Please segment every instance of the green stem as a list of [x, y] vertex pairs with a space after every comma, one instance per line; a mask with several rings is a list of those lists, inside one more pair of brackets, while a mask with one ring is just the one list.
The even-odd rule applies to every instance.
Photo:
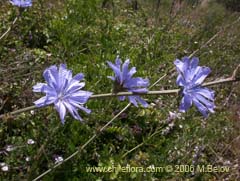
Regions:
[[[54, 169], [59, 166], [63, 163], [77, 155], [80, 151], [84, 149], [92, 140], [94, 140], [97, 135], [97, 133], [95, 133], [88, 141], [75, 152], [61, 162], [57, 164], [53, 167], [49, 169], [43, 173], [33, 180], [34, 181], [36, 181], [46, 175]], [[206, 46], [212, 41], [222, 32], [226, 29], [226, 28], [221, 30], [202, 46], [197, 50], [192, 53], [189, 57], [191, 57], [197, 53], [201, 49]], [[240, 66], [239, 64], [238, 66], [235, 70], [230, 78], [224, 80], [227, 82], [235, 81], [239, 81], [239, 77], [237, 76], [236, 76], [238, 69]], [[131, 105], [130, 103], [120, 112], [111, 120], [101, 128], [99, 132], [101, 132], [115, 119], [124, 111]], [[221, 80], [215, 81], [204, 84], [202, 85], [204, 86], [208, 86], [221, 83], [224, 83], [223, 79]], [[165, 77], [168, 75], [166, 74], [163, 75], [163, 76], [159, 78], [156, 82], [152, 84], [149, 88], [150, 89], [153, 87]], [[131, 152], [145, 144], [143, 143], [142, 143], [138, 145], [131, 150], [129, 151]], [[228, 26], [229, 27], [236, 23], [240, 20], [240, 16], [238, 19]], [[174, 92], [174, 94], [179, 92], [179, 89], [175, 89]], [[117, 94], [111, 94], [111, 96], [120, 96]], [[101, 96], [94, 95], [91, 97], [95, 96], [96, 98]], [[175, 69], [171, 69], [170, 72], [171, 72]], [[154, 135], [156, 134], [154, 134], [150, 136], [150, 138]], [[151, 92], [150, 90], [148, 93]], [[0, 117], [1, 119], [1, 114]], [[124, 155], [125, 156], [128, 154]]]

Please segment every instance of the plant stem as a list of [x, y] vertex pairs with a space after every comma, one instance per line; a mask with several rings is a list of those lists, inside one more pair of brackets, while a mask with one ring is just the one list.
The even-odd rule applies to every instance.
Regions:
[[106, 127], [110, 124], [120, 115], [131, 105], [130, 103], [116, 115], [107, 123], [96, 133], [89, 139], [88, 140], [85, 144], [80, 147], [79, 148], [79, 149], [65, 159], [61, 162], [60, 162], [52, 167], [52, 168], [49, 169], [34, 179], [33, 181], [36, 181], [43, 177], [43, 176], [47, 174], [57, 167], [64, 163], [65, 162], [69, 160], [75, 156], [87, 146], [91, 141], [95, 139], [96, 136], [104, 131]]
[[[60, 162], [37, 177], [32, 181], [36, 181], [38, 180], [56, 168], [61, 165], [65, 162], [69, 160], [75, 156], [81, 151], [90, 143], [97, 137], [97, 135], [103, 132], [109, 124], [110, 124], [130, 106], [131, 105], [130, 103], [116, 115], [108, 122], [97, 132], [83, 145], [76, 151], [61, 162]], [[170, 94], [176, 94], [178, 93], [180, 89], [175, 89], [171, 90], [155, 91], [150, 91], [144, 94], [147, 95], [151, 95]], [[135, 95], [135, 94], [127, 92], [123, 92], [115, 94], [110, 93], [106, 94], [100, 94], [91, 96], [91, 98], [97, 98], [110, 97], [117, 96], [122, 95], [120, 96], [127, 95]], [[204, 86], [209, 86], [217, 84], [230, 82], [237, 81], [237, 79], [236, 78], [232, 76], [232, 77], [225, 79], [218, 80], [206, 83]], [[123, 155], [123, 157], [127, 155], [129, 153], [142, 146], [145, 143], [141, 143], [128, 152]], [[154, 135], [153, 133], [152, 137]], [[138, 93], [137, 95], [139, 95]]]
[[[126, 96], [137, 95], [156, 95], [173, 94], [178, 94], [180, 90], [181, 89], [171, 89], [173, 90], [169, 90], [153, 91], [147, 91], [149, 92], [139, 94], [139, 93], [126, 92], [112, 93], [100, 94], [92, 95], [89, 99], [105, 98], [108, 97]], [[227, 79], [222, 79], [210, 82], [203, 84], [203, 86], [210, 86], [218, 84], [227, 83], [236, 81], [240, 81], [239, 80], [232, 76], [233, 77], [225, 78]], [[0, 119], [4, 117], [5, 116], [9, 115], [11, 116], [19, 114], [23, 112], [29, 111], [32, 110], [39, 108], [35, 106], [31, 106], [29, 107], [23, 108], [12, 112], [0, 115]]]
[[110, 97], [125, 96], [140, 95], [156, 95], [171, 94], [176, 94], [181, 90], [179, 89], [171, 89], [173, 90], [169, 90], [155, 91], [149, 91], [145, 93], [139, 93], [125, 92], [113, 93], [99, 94], [93, 95], [89, 98], [91, 99], [102, 98]]
[[7, 116], [11, 116], [15, 115], [28, 111], [33, 110], [39, 108], [35, 106], [28, 106], [30, 107], [23, 108], [12, 112], [0, 115], [0, 119], [6, 116], [7, 118]]
[[10, 31], [18, 19], [19, 17], [18, 15], [13, 21], [11, 25], [7, 30], [6, 32], [1, 35], [0, 40], [4, 38]]
[[[34, 179], [33, 181], [37, 181], [38, 180], [50, 172], [54, 169], [62, 164], [76, 155], [82, 150], [93, 140], [94, 140], [97, 135], [97, 133], [100, 133], [105, 130], [106, 127], [110, 124], [129, 107], [131, 106], [131, 103], [130, 103], [124, 108], [108, 122], [98, 131], [100, 132], [95, 133], [83, 146], [79, 147], [79, 149], [72, 154], [61, 162], [57, 164], [53, 167], [49, 169]], [[163, 74], [163, 76], [159, 78], [160, 79], [156, 82], [158, 82], [165, 77]], [[150, 89], [155, 85], [157, 84], [152, 84], [154, 85], [150, 86]]]
[[[82, 150], [93, 140], [94, 140], [97, 135], [97, 133], [95, 133], [88, 141], [75, 152], [61, 162], [57, 164], [53, 167], [49, 169], [43, 173], [33, 180], [33, 181], [37, 181], [38, 180], [50, 172], [54, 169], [59, 166], [63, 163], [72, 158], [76, 155]], [[212, 41], [221, 33], [227, 28], [225, 27], [225, 28], [216, 33], [213, 37], [202, 46], [191, 54], [189, 57], [191, 57], [195, 54], [201, 49], [206, 46]], [[131, 105], [130, 103], [120, 112], [111, 120], [101, 128], [99, 132], [101, 132], [111, 123], [112, 123], [115, 118], [116, 118]], [[202, 86], [208, 86], [221, 83], [224, 83], [223, 78], [220, 82], [220, 80], [212, 82], [207, 83]], [[239, 81], [233, 73], [232, 77], [225, 79], [226, 82], [237, 81]], [[154, 83], [148, 88], [150, 88], [154, 87], [158, 82], [168, 75], [167, 73], [166, 73]], [[176, 90], [166, 90], [168, 91], [172, 91], [174, 92], [171, 92], [175, 94], [179, 92], [179, 89], [174, 89]], [[229, 27], [236, 23], [240, 20], [240, 16], [238, 19], [228, 26], [227, 27]], [[142, 146], [145, 143], [142, 143], [140, 144], [131, 150], [134, 150]], [[119, 94], [111, 94], [111, 96], [110, 97], [115, 96], [119, 96]], [[236, 75], [236, 73], [239, 67], [239, 65], [238, 64], [238, 68], [234, 71]], [[94, 95], [91, 97], [95, 96], [96, 99], [98, 95]], [[171, 72], [175, 69], [171, 69], [170, 72]], [[149, 91], [148, 93], [151, 92], [153, 92], [153, 91]], [[109, 95], [107, 96], [108, 98], [109, 96]], [[156, 91], [155, 92], [154, 90], [155, 94], [156, 92]], [[1, 114], [0, 117], [1, 119]]]

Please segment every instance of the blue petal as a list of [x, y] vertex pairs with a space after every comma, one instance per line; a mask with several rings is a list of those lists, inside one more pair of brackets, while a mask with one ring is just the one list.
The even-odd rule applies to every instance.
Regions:
[[120, 70], [120, 67], [122, 63], [122, 62], [119, 56], [118, 55], [115, 61], [115, 63], [118, 69], [119, 68]]
[[213, 113], [215, 111], [213, 110], [215, 107], [214, 103], [208, 100], [201, 95], [199, 94], [195, 94], [195, 96], [194, 97], [206, 107], [209, 111]]
[[212, 70], [208, 67], [201, 67], [201, 69], [199, 69], [199, 70], [194, 77], [192, 81], [195, 85], [200, 85], [208, 75], [211, 71]]
[[192, 104], [192, 100], [191, 96], [187, 95], [184, 95], [184, 97], [182, 99], [179, 110], [181, 112], [185, 112], [190, 108]]
[[136, 88], [134, 89], [129, 89], [127, 90], [135, 93], [147, 93], [148, 91], [148, 89], [146, 88]]
[[66, 88], [65, 92], [67, 93], [65, 94], [72, 94], [77, 91], [84, 87], [85, 86], [85, 82], [82, 82], [80, 83], [76, 81], [73, 82], [69, 84], [68, 85]]
[[122, 74], [120, 70], [120, 68], [119, 68], [110, 62], [107, 62], [110, 68], [112, 68], [113, 72], [114, 71], [116, 78], [119, 82], [121, 85], [122, 81]]
[[89, 98], [92, 94], [92, 92], [84, 91], [79, 91], [74, 93], [68, 98], [72, 100], [70, 101], [74, 101], [77, 102], [79, 104], [85, 104]]
[[131, 78], [136, 72], [136, 68], [134, 67], [132, 67], [128, 73], [127, 78], [127, 80]]
[[120, 96], [118, 97], [120, 101], [121, 101], [125, 100], [125, 96]]
[[189, 67], [190, 63], [190, 61], [189, 57], [186, 57], [186, 56], [182, 58], [182, 60], [184, 64], [184, 68], [185, 70]]
[[46, 106], [55, 102], [56, 98], [51, 96], [45, 96], [41, 98], [34, 102], [34, 103], [37, 107], [41, 107]]
[[59, 68], [58, 78], [57, 87], [58, 87], [57, 89], [62, 92], [64, 90], [65, 90], [69, 83], [69, 81], [74, 80], [73, 78], [72, 80], [72, 72], [71, 70], [67, 70], [66, 67], [66, 65], [65, 64], [61, 64]]
[[91, 112], [91, 110], [84, 107], [80, 105], [77, 107], [82, 110], [88, 114], [92, 113]]
[[72, 104], [65, 101], [63, 103], [67, 109], [73, 117], [74, 118], [78, 120], [82, 121], [82, 119], [78, 113], [77, 109], [75, 109], [75, 107], [71, 105]]
[[197, 67], [199, 63], [199, 58], [195, 57], [193, 57], [190, 64], [191, 69], [193, 69], [197, 68]]
[[47, 96], [57, 97], [57, 93], [56, 92], [53, 88], [46, 85], [47, 86], [43, 86], [42, 92], [46, 93]]
[[194, 81], [193, 80], [194, 78], [202, 68], [199, 66], [195, 67], [197, 68], [190, 69], [190, 68], [185, 72], [184, 77], [185, 75], [185, 80], [188, 85], [194, 85]]
[[124, 63], [122, 67], [122, 71], [123, 81], [128, 79], [128, 69], [129, 63], [129, 59], [127, 59]]
[[47, 85], [48, 84], [42, 83], [37, 83], [37, 84], [33, 86], [33, 92], [43, 92], [43, 87]]
[[136, 102], [136, 97], [134, 96], [128, 96], [129, 101], [136, 107], [138, 107], [137, 100]]
[[193, 102], [194, 104], [204, 117], [207, 117], [208, 115], [208, 109], [201, 103], [195, 98], [194, 97]]
[[84, 77], [84, 74], [83, 73], [79, 73], [77, 74], [72, 78], [77, 81], [81, 81]]
[[115, 77], [111, 76], [108, 76], [106, 77], [112, 80], [115, 81]]
[[30, 0], [10, 0], [10, 4], [11, 3], [16, 6], [21, 7], [28, 7], [32, 6], [32, 1]]
[[128, 81], [124, 83], [124, 87], [126, 88], [141, 87], [145, 87], [149, 86], [149, 81], [148, 79], [144, 79], [139, 77], [135, 78], [133, 78]]
[[201, 88], [203, 87], [199, 88], [195, 88], [194, 91], [194, 92], [200, 94], [208, 99], [213, 101], [214, 99], [214, 91], [207, 88]]
[[80, 105], [78, 104], [80, 103], [70, 100], [69, 103], [74, 107], [76, 107], [84, 111], [89, 114], [91, 113], [91, 110], [88, 109]]
[[174, 63], [175, 65], [179, 74], [184, 74], [185, 66], [185, 65], [181, 60], [177, 59], [174, 61]]
[[64, 120], [66, 113], [66, 108], [62, 102], [61, 101], [57, 101], [59, 102], [55, 103], [55, 107], [58, 112], [62, 123], [64, 124], [65, 120]]
[[58, 90], [58, 71], [56, 66], [54, 66], [56, 65], [52, 66], [46, 69], [43, 74], [44, 77], [49, 86], [57, 90]]
[[146, 107], [144, 108], [148, 107], [148, 103], [139, 96], [135, 96], [136, 100], [144, 107]]
[[45, 105], [45, 101], [46, 103], [47, 96], [45, 96], [41, 98], [35, 101], [34, 100], [34, 104], [38, 107], [46, 106]]
[[183, 75], [178, 75], [176, 82], [177, 85], [180, 86], [186, 86], [186, 83], [183, 77], [181, 76]]

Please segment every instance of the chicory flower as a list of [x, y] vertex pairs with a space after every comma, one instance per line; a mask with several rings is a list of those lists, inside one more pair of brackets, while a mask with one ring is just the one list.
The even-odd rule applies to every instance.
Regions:
[[46, 106], [50, 104], [54, 104], [56, 109], [59, 113], [62, 123], [64, 123], [64, 119], [67, 109], [74, 118], [78, 120], [82, 120], [78, 113], [78, 108], [88, 113], [92, 112], [83, 106], [87, 101], [92, 94], [91, 92], [80, 90], [85, 86], [85, 82], [79, 82], [85, 77], [81, 72], [73, 77], [72, 76], [72, 71], [67, 69], [66, 64], [61, 64], [58, 69], [55, 65], [51, 66], [44, 71], [43, 76], [47, 83], [39, 83], [34, 86], [33, 89], [34, 92], [42, 92], [47, 95], [34, 102], [37, 107]]
[[201, 85], [204, 80], [209, 74], [211, 71], [209, 67], [204, 67], [198, 66], [199, 60], [199, 59], [195, 57], [190, 60], [188, 57], [184, 57], [182, 60], [176, 59], [174, 63], [176, 67], [179, 74], [176, 81], [177, 85], [183, 87], [183, 97], [179, 108], [181, 112], [185, 112], [190, 108], [193, 103], [205, 118], [207, 116], [209, 112], [213, 113], [215, 108], [214, 101], [214, 91], [210, 89], [201, 86]]
[[[133, 66], [130, 70], [128, 69], [130, 61], [128, 58], [122, 65], [121, 58], [117, 57], [114, 64], [111, 62], [107, 61], [108, 64], [110, 68], [114, 71], [115, 75], [116, 76], [108, 76], [108, 78], [112, 79], [114, 82], [114, 88], [113, 92], [115, 93], [123, 91], [127, 91], [135, 93], [139, 93], [139, 94], [148, 92], [149, 80], [138, 77], [134, 78], [132, 77], [136, 72], [136, 68], [134, 67]], [[145, 107], [149, 104], [138, 95], [133, 95], [135, 96], [128, 96], [129, 101], [137, 107], [138, 107], [138, 103], [139, 103]], [[119, 96], [119, 100], [124, 101], [126, 96]]]

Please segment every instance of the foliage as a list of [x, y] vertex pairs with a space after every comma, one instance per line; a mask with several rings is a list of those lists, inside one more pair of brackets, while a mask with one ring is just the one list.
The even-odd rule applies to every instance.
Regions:
[[240, 9], [240, 4], [238, 0], [217, 0], [217, 2], [219, 2], [223, 4], [226, 8], [231, 10], [234, 11], [238, 11], [239, 13]]
[[[151, 85], [160, 77], [171, 70], [174, 59], [189, 55], [195, 50], [199, 48], [221, 29], [236, 19], [240, 15], [230, 13], [221, 5], [213, 3], [204, 8], [199, 6], [193, 8], [191, 4], [185, 4], [179, 12], [176, 17], [169, 17], [171, 1], [162, 1], [158, 9], [154, 9], [156, 1], [139, 1], [139, 10], [135, 9], [124, 1], [116, 1], [111, 5], [102, 8], [102, 0], [87, 0], [52, 1], [42, 0], [33, 2], [33, 7], [26, 9], [8, 35], [0, 41], [0, 113], [6, 113], [30, 105], [41, 96], [32, 93], [32, 86], [43, 81], [42, 70], [53, 64], [66, 63], [69, 69], [73, 69], [73, 75], [82, 71], [85, 75], [86, 89], [96, 93], [106, 93], [111, 91], [112, 82], [106, 77], [112, 73], [106, 62], [115, 60], [116, 55], [120, 55], [122, 59], [131, 58], [131, 66], [135, 66], [138, 71], [136, 76], [149, 77]], [[188, 179], [211, 180], [228, 179], [233, 180], [237, 179], [238, 169], [234, 166], [238, 164], [239, 146], [236, 141], [240, 131], [239, 124], [239, 83], [214, 86], [216, 93], [216, 113], [211, 115], [207, 120], [202, 118], [195, 108], [173, 121], [169, 121], [169, 111], [177, 110], [181, 99], [171, 95], [167, 96], [145, 96], [146, 100], [151, 105], [148, 109], [131, 107], [126, 111], [90, 144], [75, 157], [45, 176], [42, 180], [147, 180]], [[66, 125], [61, 124], [57, 113], [52, 107], [48, 107], [21, 114], [15, 118], [5, 117], [0, 123], [1, 150], [0, 161], [5, 163], [10, 167], [8, 172], [0, 172], [0, 180], [31, 180], [55, 164], [55, 157], [60, 156], [66, 158], [82, 145], [96, 132], [125, 106], [128, 102], [120, 102], [116, 98], [91, 100], [86, 104], [92, 111], [91, 115], [81, 114], [84, 124], [66, 115]], [[199, 51], [200, 65], [211, 67], [212, 71], [209, 80], [229, 76], [234, 68], [239, 64], [240, 28], [239, 22], [222, 33], [211, 43]], [[231, 166], [231, 173], [178, 173], [174, 172], [146, 173], [88, 173], [85, 169], [89, 166], [110, 166], [114, 164], [124, 166], [128, 164], [132, 166], [147, 167], [151, 165], [160, 166], [180, 164], [187, 165], [198, 164], [222, 166]], [[18, 9], [5, 2], [1, 2], [0, 19], [1, 34], [6, 31], [18, 13]], [[176, 73], [172, 73], [155, 86], [154, 90], [175, 88]], [[36, 143], [32, 145], [27, 144], [27, 139], [33, 139]], [[6, 151], [8, 145], [13, 145], [17, 149]], [[127, 152], [138, 145], [142, 145], [131, 152]]]

